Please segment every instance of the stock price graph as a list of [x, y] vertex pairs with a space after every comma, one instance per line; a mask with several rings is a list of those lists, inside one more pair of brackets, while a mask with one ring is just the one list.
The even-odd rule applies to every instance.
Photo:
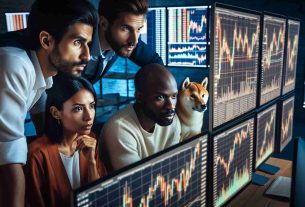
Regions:
[[283, 94], [285, 94], [290, 91], [294, 90], [295, 86], [295, 77], [296, 73], [297, 63], [298, 48], [299, 40], [300, 22], [291, 20], [288, 20], [288, 35], [287, 44], [286, 61], [284, 79]]
[[282, 114], [281, 127], [281, 134], [280, 151], [281, 151], [285, 148], [292, 138], [293, 126], [293, 122], [294, 104], [294, 96], [283, 102]]
[[160, 156], [139, 166], [122, 173], [111, 179], [97, 185], [85, 191], [78, 194], [76, 198], [79, 206], [114, 206], [131, 207], [176, 206], [206, 206], [206, 167], [207, 145], [207, 136], [203, 136], [195, 140]]
[[143, 42], [144, 42], [155, 51], [159, 54], [165, 65], [166, 63], [166, 9], [164, 8], [149, 8], [148, 12], [146, 16], [144, 27], [141, 31], [141, 35], [140, 37]]
[[250, 181], [252, 174], [251, 169], [252, 163], [253, 129], [253, 119], [249, 120], [236, 126], [231, 129], [226, 131], [221, 134], [214, 137], [214, 152], [213, 193], [213, 204], [217, 207], [222, 205], [235, 194], [244, 186]]
[[208, 7], [204, 6], [200, 6], [196, 7], [172, 7], [168, 8], [168, 42], [168, 66], [180, 66], [203, 67], [207, 67], [207, 24], [208, 20], [207, 17], [207, 13]]
[[281, 84], [283, 64], [284, 51], [285, 37], [285, 30], [286, 20], [284, 19], [266, 15], [264, 15], [263, 41], [262, 48], [262, 59], [261, 82], [261, 88], [260, 106], [275, 98], [279, 96], [281, 91]]
[[257, 167], [268, 157], [273, 153], [274, 147], [275, 133], [276, 113], [276, 105], [273, 105], [273, 106], [262, 112], [258, 114], [257, 121], [257, 131], [256, 152], [256, 162], [255, 166]]
[[256, 96], [258, 65], [259, 39], [260, 25], [260, 16], [232, 10], [215, 7], [215, 24], [214, 55], [213, 78], [214, 82], [213, 93], [213, 127], [216, 127], [254, 108], [256, 104]]

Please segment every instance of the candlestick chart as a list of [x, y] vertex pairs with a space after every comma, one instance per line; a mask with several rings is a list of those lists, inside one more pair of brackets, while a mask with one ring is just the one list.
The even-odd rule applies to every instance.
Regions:
[[259, 42], [260, 24], [260, 16], [243, 12], [242, 12], [220, 8], [215, 8], [215, 20], [214, 29], [215, 33], [214, 46], [214, 56], [213, 77], [214, 81], [213, 90], [213, 127], [216, 127], [243, 114], [252, 109], [255, 108], [256, 98], [257, 79], [258, 67]]
[[172, 150], [138, 166], [122, 173], [83, 192], [78, 195], [79, 206], [113, 206], [132, 207], [167, 206], [206, 206], [206, 176], [207, 136], [203, 136], [191, 142]]
[[294, 90], [295, 86], [295, 77], [296, 73], [297, 63], [298, 48], [299, 40], [300, 22], [291, 20], [288, 20], [288, 30], [287, 45], [286, 60], [283, 89], [283, 94], [285, 94], [290, 91]]
[[276, 120], [276, 105], [274, 105], [264, 111], [260, 112], [257, 117], [257, 130], [256, 151], [256, 161], [255, 166], [257, 167], [273, 153], [274, 149], [275, 134]]
[[262, 46], [262, 65], [261, 76], [260, 105], [261, 105], [279, 96], [280, 96], [283, 65], [284, 50], [285, 40], [285, 32], [286, 20], [282, 18], [273, 17], [273, 16], [264, 15], [263, 41]]
[[217, 207], [222, 205], [240, 190], [244, 186], [250, 181], [252, 173], [251, 170], [252, 163], [253, 131], [253, 119], [250, 119], [214, 137], [214, 145], [213, 147], [214, 151], [213, 192], [213, 204]]
[[294, 104], [294, 96], [288, 99], [283, 102], [282, 112], [281, 129], [281, 135], [280, 150], [282, 151], [292, 139], [293, 126], [293, 122]]
[[207, 31], [208, 17], [207, 13], [208, 7], [204, 6], [200, 6], [196, 7], [169, 7], [168, 10], [168, 66], [180, 66], [203, 67], [207, 67], [207, 50], [208, 42]]

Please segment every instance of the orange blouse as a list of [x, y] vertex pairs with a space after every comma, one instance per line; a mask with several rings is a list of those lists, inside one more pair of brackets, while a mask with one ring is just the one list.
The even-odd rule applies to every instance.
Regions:
[[[72, 196], [72, 188], [70, 182], [59, 153], [57, 144], [52, 143], [45, 135], [39, 138], [30, 144], [27, 163], [24, 169], [26, 181], [26, 205], [33, 207], [44, 207], [51, 206], [49, 207], [71, 206]], [[80, 178], [81, 186], [88, 183], [88, 163], [82, 151], [79, 152]], [[98, 152], [96, 150], [96, 160], [98, 172], [101, 177], [107, 175], [106, 168], [98, 156]]]

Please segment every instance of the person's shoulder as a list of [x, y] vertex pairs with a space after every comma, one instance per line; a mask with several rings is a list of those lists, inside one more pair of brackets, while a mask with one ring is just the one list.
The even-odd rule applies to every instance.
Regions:
[[0, 47], [0, 60], [1, 70], [7, 70], [11, 72], [11, 73], [15, 71], [16, 72], [20, 72], [20, 68], [33, 68], [33, 66], [30, 59], [25, 50], [19, 48], [13, 47]]
[[21, 58], [27, 58], [25, 57], [29, 58], [26, 51], [24, 49], [16, 47], [6, 46], [4, 47], [0, 47], [0, 55], [2, 56], [4, 56], [11, 57], [9, 56]]
[[32, 156], [38, 153], [45, 153], [46, 151], [46, 147], [50, 145], [51, 145], [51, 143], [49, 139], [44, 135], [43, 136], [36, 138], [37, 139], [33, 141], [29, 146], [29, 156]]
[[131, 121], [133, 117], [133, 109], [132, 105], [127, 105], [125, 108], [121, 109], [114, 113], [112, 117], [106, 122], [106, 125], [111, 124], [116, 124], [127, 123], [131, 122]]

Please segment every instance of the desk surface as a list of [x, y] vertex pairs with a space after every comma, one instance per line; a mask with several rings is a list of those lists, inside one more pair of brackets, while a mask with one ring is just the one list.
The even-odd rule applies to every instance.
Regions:
[[273, 197], [265, 195], [264, 194], [264, 193], [270, 185], [274, 179], [278, 176], [286, 176], [291, 177], [292, 173], [292, 161], [274, 158], [270, 158], [266, 163], [274, 165], [280, 167], [280, 171], [275, 175], [271, 175], [258, 171], [256, 172], [259, 174], [264, 175], [270, 178], [269, 182], [264, 186], [260, 186], [252, 184], [250, 184], [231, 201], [229, 202], [227, 206], [232, 207], [285, 207], [289, 207], [289, 202], [287, 199], [283, 199], [278, 197]]

